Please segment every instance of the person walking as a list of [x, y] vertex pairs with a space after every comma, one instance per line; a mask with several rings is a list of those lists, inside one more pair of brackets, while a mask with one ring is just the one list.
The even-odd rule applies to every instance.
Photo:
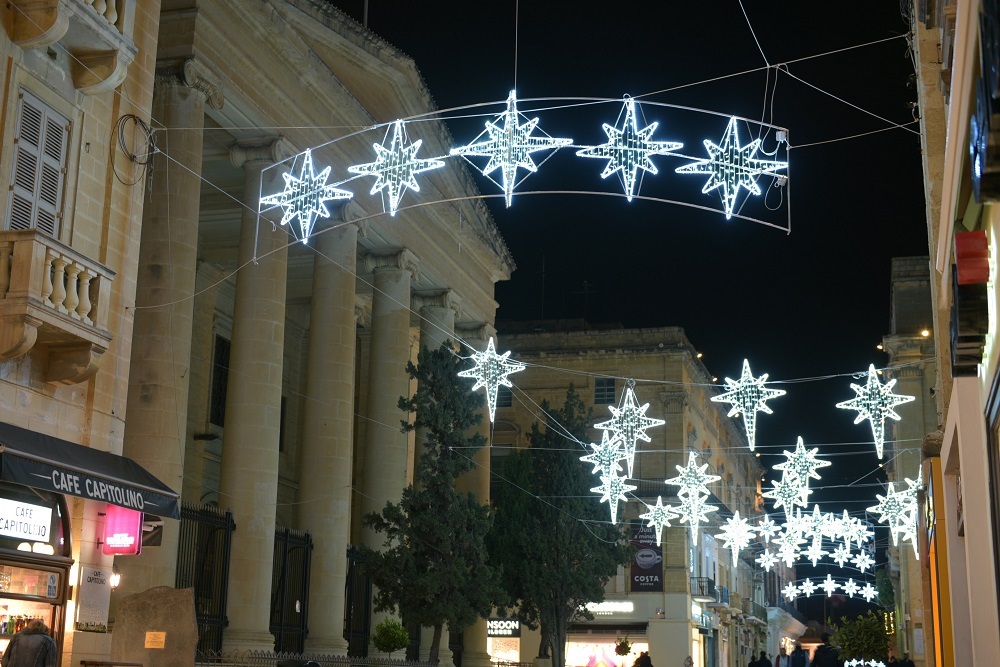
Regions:
[[830, 635], [824, 632], [821, 637], [823, 643], [815, 651], [813, 663], [813, 667], [842, 667], [843, 663], [839, 658], [837, 650], [830, 644]]
[[790, 656], [790, 667], [809, 667], [809, 655], [802, 647], [800, 643], [796, 643], [795, 647]]
[[899, 667], [914, 667], [914, 663], [909, 657], [908, 653], [904, 652], [902, 658], [898, 663]]
[[33, 619], [19, 632], [10, 641], [0, 661], [0, 667], [56, 667], [58, 659], [56, 642], [49, 636], [49, 628], [40, 619]]
[[644, 651], [639, 654], [632, 667], [653, 667], [650, 656], [648, 652]]
[[780, 651], [779, 655], [775, 657], [774, 667], [791, 667], [790, 661], [790, 657], [787, 652], [787, 649], [783, 647]]

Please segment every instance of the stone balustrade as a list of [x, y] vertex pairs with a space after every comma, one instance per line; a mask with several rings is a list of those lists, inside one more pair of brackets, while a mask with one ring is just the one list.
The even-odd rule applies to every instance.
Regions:
[[111, 25], [120, 30], [118, 23], [120, 13], [118, 8], [119, 2], [123, 2], [123, 0], [84, 0], [85, 4], [89, 5], [96, 11], [99, 16], [103, 18]]
[[0, 231], [0, 359], [8, 359], [24, 355], [37, 345], [48, 347], [47, 382], [69, 384], [82, 381], [97, 371], [99, 358], [108, 347], [111, 337], [107, 330], [109, 301], [114, 272], [67, 246], [35, 230]]

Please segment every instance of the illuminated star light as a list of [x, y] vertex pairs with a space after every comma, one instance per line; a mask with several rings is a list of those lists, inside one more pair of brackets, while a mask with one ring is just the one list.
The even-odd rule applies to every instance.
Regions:
[[635, 490], [638, 487], [626, 484], [627, 478], [621, 477], [613, 474], [600, 476], [602, 485], [591, 489], [592, 492], [603, 494], [599, 502], [609, 502], [611, 521], [612, 525], [617, 522], [617, 511], [619, 501], [627, 503], [626, 492]]
[[866, 384], [862, 386], [853, 383], [849, 384], [856, 393], [855, 398], [835, 404], [837, 408], [858, 410], [858, 414], [854, 421], [855, 425], [866, 419], [870, 421], [877, 454], [880, 460], [883, 456], [885, 433], [885, 419], [890, 418], [898, 422], [902, 418], [895, 412], [894, 407], [914, 400], [915, 396], [897, 395], [891, 392], [896, 382], [893, 378], [883, 385], [878, 379], [874, 365], [870, 363]]
[[742, 414], [750, 451], [755, 449], [756, 412], [774, 413], [766, 404], [766, 400], [787, 394], [784, 390], [766, 388], [764, 384], [769, 374], [765, 373], [758, 378], [752, 376], [748, 360], [744, 359], [740, 381], [735, 381], [727, 377], [724, 379], [729, 391], [719, 395], [711, 397], [711, 401], [731, 403], [732, 406], [727, 414], [728, 417], [736, 417]]
[[866, 551], [861, 551], [851, 559], [851, 562], [863, 573], [875, 563]]
[[708, 522], [708, 513], [717, 511], [717, 507], [709, 505], [705, 502], [709, 496], [700, 494], [692, 495], [681, 495], [678, 491], [681, 501], [678, 507], [673, 508], [673, 512], [678, 515], [681, 523], [688, 523], [693, 545], [697, 545], [698, 541], [699, 526], [701, 522]]
[[525, 369], [525, 364], [508, 360], [510, 350], [501, 355], [497, 355], [492, 337], [490, 337], [487, 350], [483, 352], [474, 352], [472, 358], [476, 366], [470, 369], [459, 372], [457, 376], [475, 378], [476, 382], [472, 388], [473, 392], [484, 386], [487, 391], [487, 398], [491, 422], [494, 421], [498, 390], [500, 385], [508, 387], [513, 386], [507, 376]]
[[847, 583], [842, 585], [842, 589], [848, 596], [852, 598], [861, 588], [853, 581], [853, 578], [849, 578]]
[[327, 167], [317, 175], [314, 171], [311, 151], [307, 149], [304, 155], [299, 177], [283, 171], [282, 176], [285, 182], [285, 189], [280, 193], [265, 196], [260, 199], [260, 206], [282, 206], [283, 214], [280, 224], [290, 226], [293, 219], [298, 218], [302, 242], [307, 244], [317, 217], [327, 218], [331, 215], [325, 204], [326, 200], [349, 199], [354, 195], [350, 192], [325, 183], [331, 172], [331, 166]]
[[[510, 208], [514, 188], [517, 184], [516, 176], [518, 167], [533, 173], [537, 171], [537, 167], [531, 157], [532, 153], [543, 150], [554, 149], [571, 144], [573, 139], [544, 136], [530, 136], [538, 124], [538, 117], [519, 124], [520, 113], [517, 109], [516, 91], [512, 89], [506, 102], [506, 110], [496, 118], [503, 123], [487, 121], [485, 130], [468, 145], [451, 149], [450, 154], [466, 156], [471, 155], [489, 157], [489, 162], [481, 172], [486, 176], [499, 168], [502, 175], [502, 186], [505, 196], [506, 206]], [[480, 140], [483, 134], [488, 134], [489, 138]]]
[[821, 539], [819, 542], [815, 541], [802, 553], [811, 561], [813, 566], [816, 566], [817, 562], [829, 553], [821, 548]]
[[784, 588], [783, 588], [782, 592], [788, 600], [794, 600], [798, 595], [798, 588], [793, 582], [788, 582]]
[[870, 512], [880, 513], [879, 523], [888, 523], [894, 546], [898, 545], [898, 534], [904, 530], [899, 526], [905, 521], [907, 509], [901, 494], [896, 494], [893, 482], [888, 482], [888, 489], [885, 496], [875, 494], [879, 502], [876, 506], [866, 508]]
[[774, 553], [765, 548], [765, 549], [754, 561], [761, 565], [766, 572], [769, 572], [772, 566], [776, 564], [778, 560]]
[[722, 527], [722, 532], [714, 537], [724, 540], [723, 548], [728, 548], [731, 552], [734, 568], [738, 563], [738, 557], [739, 551], [747, 547], [753, 539], [755, 532], [749, 525], [748, 520], [740, 517], [738, 509], [732, 518], [726, 518], [726, 525]]
[[648, 521], [647, 527], [651, 527], [655, 528], [656, 533], [657, 546], [661, 546], [661, 534], [663, 527], [671, 527], [670, 520], [674, 515], [674, 508], [670, 506], [664, 506], [662, 503], [662, 498], [658, 496], [656, 505], [652, 506], [646, 505], [648, 512], [639, 516], [640, 519]]
[[773, 500], [773, 508], [776, 510], [784, 506], [786, 517], [791, 516], [792, 509], [797, 505], [806, 506], [805, 498], [812, 490], [802, 488], [797, 479], [791, 478], [787, 475], [783, 475], [782, 479], [773, 481], [773, 489], [763, 492], [762, 496]]
[[817, 460], [818, 447], [806, 451], [801, 435], [797, 440], [795, 452], [784, 450], [783, 455], [787, 457], [786, 461], [772, 466], [776, 470], [780, 470], [796, 478], [803, 489], [808, 489], [810, 479], [821, 479], [820, 475], [815, 471], [819, 468], [830, 466], [832, 462]]
[[799, 585], [799, 589], [804, 596], [810, 596], [814, 593], [818, 586], [812, 582], [808, 577]]
[[765, 174], [778, 177], [777, 171], [787, 169], [788, 163], [781, 161], [764, 160], [754, 157], [762, 142], [758, 138], [745, 146], [740, 146], [738, 133], [737, 118], [731, 117], [720, 146], [709, 140], [702, 141], [710, 157], [703, 160], [699, 160], [677, 168], [676, 173], [706, 174], [710, 176], [702, 190], [703, 195], [720, 188], [727, 221], [731, 219], [740, 188], [744, 188], [753, 195], [760, 195], [761, 191], [756, 178]]
[[867, 582], [861, 591], [861, 595], [865, 598], [866, 602], [871, 602], [872, 599], [878, 595], [876, 589], [872, 586], [870, 582]]
[[[665, 480], [665, 483], [681, 487], [677, 492], [680, 497], [702, 494], [709, 495], [707, 484], [720, 480], [720, 476], [705, 474], [708, 463], [697, 466], [697, 454], [692, 451], [689, 455], [689, 460], [687, 466], [674, 465], [681, 475]], [[600, 424], [595, 427], [601, 428]]]
[[663, 425], [666, 421], [645, 416], [649, 403], [638, 405], [634, 391], [631, 386], [626, 386], [621, 401], [620, 407], [608, 406], [614, 418], [607, 421], [595, 424], [594, 428], [611, 431], [623, 443], [627, 465], [628, 477], [633, 476], [635, 454], [638, 440], [651, 442], [651, 438], [645, 432], [647, 428]]
[[835, 549], [832, 555], [832, 559], [837, 563], [839, 567], [843, 568], [845, 563], [851, 558], [849, 548], [844, 545], [838, 545]]
[[829, 573], [828, 573], [825, 580], [820, 583], [819, 587], [825, 591], [827, 597], [831, 596], [835, 593], [838, 588], [838, 584], [834, 581]]
[[[397, 120], [392, 125], [392, 129], [387, 132], [382, 144], [373, 144], [377, 161], [349, 167], [348, 171], [356, 174], [376, 176], [377, 179], [370, 192], [371, 196], [383, 190], [388, 190], [390, 216], [395, 216], [401, 197], [408, 188], [419, 193], [420, 188], [415, 179], [416, 174], [442, 167], [446, 164], [442, 160], [417, 158], [416, 154], [422, 143], [422, 139], [408, 144], [403, 121]], [[384, 146], [388, 140], [389, 147]]]
[[757, 531], [756, 531], [761, 538], [766, 545], [770, 538], [777, 534], [779, 530], [776, 523], [765, 514], [763, 519], [758, 522]]
[[624, 456], [619, 440], [605, 431], [602, 436], [602, 441], [600, 445], [591, 443], [589, 446], [594, 450], [591, 454], [580, 457], [581, 461], [592, 463], [594, 467], [593, 474], [608, 474], [612, 472], [621, 472], [622, 468], [619, 462]]
[[638, 170], [641, 169], [655, 175], [659, 171], [650, 159], [651, 155], [665, 155], [682, 148], [683, 143], [673, 142], [651, 141], [651, 136], [659, 124], [655, 121], [641, 130], [638, 129], [634, 100], [626, 95], [624, 102], [624, 120], [619, 127], [603, 123], [603, 128], [608, 138], [608, 142], [598, 146], [585, 147], [577, 152], [577, 156], [604, 159], [608, 161], [600, 177], [605, 179], [616, 172], [620, 172], [627, 200], [632, 201], [636, 183]]

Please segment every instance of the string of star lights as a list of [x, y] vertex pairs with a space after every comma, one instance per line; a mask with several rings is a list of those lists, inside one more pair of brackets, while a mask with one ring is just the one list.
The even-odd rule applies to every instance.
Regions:
[[[291, 226], [292, 220], [298, 218], [300, 234], [299, 238], [303, 243], [307, 243], [318, 217], [329, 218], [330, 213], [324, 202], [340, 199], [349, 199], [353, 196], [351, 192], [337, 188], [335, 185], [326, 183], [333, 167], [327, 166], [317, 175], [314, 170], [311, 150], [306, 150], [302, 155], [302, 161], [298, 177], [289, 172], [281, 172], [286, 185], [282, 192], [265, 196], [260, 199], [260, 206], [282, 206], [283, 214], [280, 224]], [[292, 167], [298, 159], [297, 155]]]
[[726, 402], [732, 404], [727, 416], [732, 417], [743, 416], [745, 430], [751, 451], [755, 449], [756, 412], [764, 412], [768, 414], [774, 413], [766, 404], [766, 400], [787, 394], [784, 390], [766, 388], [764, 384], [769, 374], [762, 374], [758, 379], [752, 376], [748, 360], [744, 359], [742, 369], [742, 373], [738, 382], [727, 377], [723, 378], [729, 390], [724, 393], [710, 398], [714, 402]]
[[[514, 189], [518, 183], [516, 176], [519, 167], [533, 173], [538, 170], [530, 154], [540, 151], [557, 149], [574, 143], [568, 138], [554, 138], [542, 132], [541, 136], [531, 135], [538, 127], [539, 118], [534, 118], [520, 124], [519, 119], [523, 116], [517, 109], [516, 90], [511, 90], [506, 103], [506, 110], [496, 118], [502, 123], [487, 121], [485, 130], [467, 145], [451, 149], [450, 155], [489, 157], [489, 162], [480, 171], [488, 178], [493, 171], [500, 169], [503, 182], [497, 183], [503, 190], [507, 207], [511, 206]], [[470, 161], [473, 166], [480, 168]]]
[[720, 476], [706, 474], [708, 463], [697, 466], [697, 455], [694, 451], [690, 452], [687, 466], [674, 465], [680, 474], [676, 477], [665, 480], [665, 483], [679, 487], [677, 494], [680, 501], [679, 505], [671, 509], [679, 518], [682, 523], [688, 523], [692, 544], [696, 545], [698, 540], [698, 529], [701, 522], [707, 522], [709, 513], [719, 510], [715, 506], [705, 503], [710, 495], [706, 484], [722, 479]]
[[665, 527], [671, 527], [670, 520], [676, 516], [674, 508], [668, 505], [664, 506], [662, 502], [662, 497], [658, 495], [656, 506], [645, 505], [649, 511], [639, 516], [640, 519], [648, 521], [647, 527], [651, 527], [655, 529], [656, 542], [658, 547], [661, 546], [662, 530]]
[[[894, 546], [898, 546], [899, 537], [902, 533], [904, 541], [910, 540], [916, 560], [919, 558], [916, 536], [916, 515], [917, 511], [915, 486], [901, 493], [896, 493], [894, 483], [890, 481], [887, 485], [887, 495], [875, 494], [879, 501], [877, 505], [868, 508], [868, 511], [880, 514], [879, 523], [887, 523]], [[911, 480], [905, 480], [912, 485], [916, 483]]]
[[650, 158], [654, 155], [667, 155], [682, 148], [683, 144], [679, 142], [659, 141], [652, 141], [651, 138], [659, 124], [655, 121], [641, 130], [638, 129], [635, 106], [635, 101], [626, 95], [623, 108], [616, 125], [603, 124], [603, 129], [608, 139], [606, 143], [596, 146], [589, 146], [577, 151], [577, 155], [582, 157], [606, 159], [607, 163], [601, 174], [602, 180], [619, 171], [627, 200], [632, 201], [639, 169], [654, 175], [659, 172]]
[[609, 406], [613, 419], [594, 424], [594, 428], [609, 431], [613, 434], [616, 440], [620, 441], [624, 449], [624, 457], [627, 462], [627, 470], [629, 478], [633, 476], [635, 454], [638, 441], [652, 442], [650, 436], [645, 433], [646, 429], [665, 424], [664, 420], [648, 417], [644, 414], [649, 407], [649, 403], [639, 406], [633, 389], [634, 383], [630, 381], [623, 392], [619, 407]]
[[472, 358], [475, 364], [473, 368], [458, 372], [458, 377], [473, 377], [476, 381], [471, 390], [475, 391], [482, 387], [486, 388], [488, 406], [491, 424], [494, 420], [499, 386], [514, 387], [507, 375], [522, 371], [527, 367], [523, 363], [509, 360], [510, 350], [498, 356], [495, 349], [494, 341], [491, 335], [486, 351], [473, 353]]
[[[355, 174], [375, 176], [377, 179], [369, 194], [373, 195], [384, 190], [388, 193], [389, 206], [388, 210], [391, 216], [395, 216], [401, 197], [407, 188], [418, 192], [420, 188], [414, 177], [419, 173], [443, 167], [446, 162], [436, 159], [422, 159], [415, 156], [422, 143], [422, 139], [408, 144], [403, 121], [397, 120], [392, 125], [381, 144], [372, 144], [377, 156], [375, 162], [348, 167], [348, 171]], [[386, 142], [390, 143], [387, 149]]]
[[844, 662], [844, 667], [886, 667], [885, 663], [879, 660], [872, 659], [867, 661], [862, 659], [851, 659]]
[[864, 586], [860, 586], [853, 578], [835, 578], [828, 574], [826, 578], [818, 583], [813, 582], [810, 578], [806, 578], [799, 583], [789, 581], [780, 592], [788, 601], [819, 595], [830, 597], [840, 591], [852, 598], [856, 595], [869, 602], [878, 597], [877, 589], [869, 582], [865, 582]]
[[892, 409], [897, 405], [915, 400], [915, 396], [897, 395], [891, 392], [897, 380], [891, 378], [887, 383], [883, 384], [879, 381], [875, 367], [872, 363], [868, 368], [867, 380], [864, 386], [853, 383], [849, 386], [856, 392], [855, 398], [835, 404], [837, 408], [858, 410], [858, 414], [853, 423], [857, 424], [866, 419], [870, 421], [877, 454], [880, 460], [883, 456], [885, 429], [885, 419], [890, 418], [898, 422], [902, 418]]

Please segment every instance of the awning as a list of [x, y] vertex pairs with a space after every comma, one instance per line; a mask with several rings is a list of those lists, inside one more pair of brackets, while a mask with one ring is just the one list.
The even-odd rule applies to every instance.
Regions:
[[38, 433], [12, 425], [0, 422], [0, 479], [39, 489], [76, 496], [175, 519], [180, 519], [179, 495], [131, 459]]

